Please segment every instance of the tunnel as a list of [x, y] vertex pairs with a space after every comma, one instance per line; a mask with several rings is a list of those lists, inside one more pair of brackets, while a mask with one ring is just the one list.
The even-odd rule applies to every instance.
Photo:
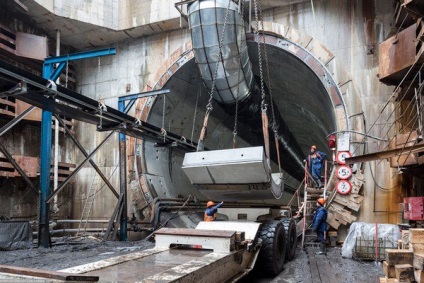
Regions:
[[[268, 58], [273, 99], [278, 111], [305, 157], [306, 157], [312, 144], [331, 156], [327, 144], [327, 135], [340, 129], [340, 120], [348, 123], [346, 106], [340, 91], [326, 67], [310, 52], [300, 45], [278, 34], [265, 32], [266, 50]], [[202, 80], [189, 43], [188, 49], [173, 58], [178, 58], [164, 64], [157, 74], [158, 79], [153, 89], [171, 89], [169, 94], [150, 98], [138, 103], [139, 118], [196, 142], [199, 137], [209, 97], [209, 92]], [[139, 140], [135, 140], [134, 147], [136, 158], [136, 173], [144, 179], [144, 191], [148, 191], [151, 197], [179, 197], [192, 195], [201, 200], [206, 200], [205, 196], [193, 187], [181, 168], [185, 152], [175, 146]], [[208, 126], [205, 147], [211, 150], [233, 148], [233, 131], [235, 120], [235, 113], [231, 113], [226, 106], [214, 101]], [[285, 190], [282, 198], [278, 200], [256, 200], [255, 203], [286, 204], [304, 177], [294, 172], [304, 170], [302, 160], [293, 161], [281, 156], [284, 176]], [[237, 130], [237, 147], [250, 147], [264, 144], [261, 130], [253, 129], [252, 125], [238, 117]], [[260, 79], [256, 36], [252, 33], [246, 33], [247, 45], [254, 75], [256, 80]], [[274, 157], [271, 166], [273, 172], [278, 172], [278, 165]], [[271, 151], [275, 153], [274, 144], [271, 142]]]

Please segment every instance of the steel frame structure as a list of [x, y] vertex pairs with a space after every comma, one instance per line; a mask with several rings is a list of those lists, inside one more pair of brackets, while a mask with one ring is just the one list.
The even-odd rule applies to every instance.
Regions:
[[[60, 119], [59, 115], [96, 125], [102, 120], [102, 128], [97, 127], [97, 131], [116, 131], [120, 133], [120, 176], [121, 194], [124, 194], [124, 208], [126, 208], [126, 135], [158, 142], [164, 142], [176, 145], [183, 151], [195, 151], [198, 144], [171, 132], [163, 133], [160, 128], [145, 122], [141, 122], [137, 119], [126, 114], [138, 98], [166, 93], [170, 90], [163, 90], [146, 93], [135, 94], [121, 97], [119, 101], [120, 111], [108, 106], [105, 111], [101, 111], [99, 102], [61, 86], [57, 86], [52, 82], [61, 74], [58, 70], [62, 65], [62, 71], [68, 60], [78, 60], [86, 58], [110, 55], [115, 52], [113, 48], [100, 51], [91, 51], [56, 57], [47, 58], [43, 70], [43, 78], [0, 60], [0, 73], [9, 81], [15, 82], [16, 86], [13, 92], [7, 92], [5, 96], [13, 96], [33, 106], [0, 129], [0, 135], [12, 127], [37, 106], [42, 109], [42, 130], [40, 160], [40, 188], [41, 192], [40, 199], [40, 217], [39, 244], [45, 247], [49, 247], [49, 231], [48, 227], [49, 217], [49, 203], [58, 192], [64, 188], [63, 184], [54, 194], [49, 196], [50, 190], [51, 125], [53, 112]], [[98, 149], [100, 145], [90, 154], [84, 151], [73, 135], [69, 135], [87, 158], [82, 163], [90, 162], [93, 166], [91, 158]], [[121, 240], [126, 240], [126, 232], [127, 220], [126, 213], [123, 213], [121, 219], [121, 234]], [[22, 173], [29, 186], [37, 190], [30, 180]], [[107, 183], [109, 188], [117, 195], [112, 186]], [[54, 69], [56, 63], [60, 64], [58, 68]], [[96, 165], [95, 170], [99, 173], [100, 171]], [[130, 101], [126, 106], [125, 101]], [[70, 176], [64, 181], [69, 181]], [[101, 175], [102, 179], [106, 178]]]

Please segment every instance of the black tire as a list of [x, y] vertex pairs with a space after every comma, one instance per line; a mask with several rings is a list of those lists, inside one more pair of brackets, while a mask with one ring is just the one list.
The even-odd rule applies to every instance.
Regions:
[[282, 272], [285, 260], [286, 252], [286, 239], [285, 234], [284, 227], [281, 221], [272, 220], [262, 224], [259, 236], [262, 241], [262, 245], [258, 256], [257, 265], [259, 271], [265, 275], [270, 277], [275, 276]]
[[298, 237], [297, 236], [297, 231], [296, 224], [294, 220], [290, 218], [286, 218], [281, 221], [282, 222], [285, 229], [286, 241], [286, 261], [292, 261], [295, 257]]

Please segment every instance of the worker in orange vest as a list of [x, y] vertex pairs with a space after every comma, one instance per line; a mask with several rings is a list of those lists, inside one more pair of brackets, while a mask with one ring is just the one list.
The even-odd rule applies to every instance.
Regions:
[[208, 201], [207, 203], [207, 207], [204, 214], [204, 221], [213, 221], [216, 219], [216, 215], [218, 208], [222, 206], [223, 202], [219, 203], [216, 206], [215, 203], [212, 201]]

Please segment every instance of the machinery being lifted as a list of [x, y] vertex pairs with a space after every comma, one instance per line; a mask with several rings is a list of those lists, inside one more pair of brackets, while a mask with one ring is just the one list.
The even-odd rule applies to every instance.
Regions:
[[[257, 205], [253, 207], [240, 203], [239, 207], [220, 208], [220, 213], [226, 216], [228, 221], [200, 222], [195, 229], [179, 228], [161, 228], [155, 232], [156, 247], [125, 259], [110, 260], [106, 263], [95, 263], [64, 270], [61, 272], [95, 275], [113, 274], [122, 280], [125, 268], [129, 268], [128, 259], [140, 261], [140, 270], [145, 278], [141, 282], [161, 281], [172, 282], [208, 282], [212, 279], [217, 282], [237, 281], [256, 266], [266, 275], [275, 276], [283, 270], [284, 262], [294, 258], [297, 244], [296, 224], [289, 210], [280, 206], [264, 205], [263, 201], [280, 199], [285, 189], [279, 154], [285, 153], [284, 169], [302, 176], [301, 151], [274, 105], [270, 85], [265, 89], [261, 58], [259, 62], [261, 75], [259, 79], [254, 77], [247, 50], [242, 8], [243, 1], [223, 0], [204, 0], [200, 1], [184, 1], [188, 6], [188, 17], [192, 36], [193, 48], [201, 75], [210, 95], [202, 130], [197, 144], [178, 135], [137, 119], [110, 107], [105, 108], [96, 101], [62, 87], [52, 88], [52, 83], [21, 70], [4, 62], [0, 62], [0, 72], [20, 85], [8, 94], [48, 111], [93, 124], [101, 123], [97, 130], [107, 131], [111, 130], [152, 141], [159, 141], [165, 144], [174, 144], [186, 152], [182, 168], [195, 188], [208, 198], [235, 202], [248, 201]], [[257, 131], [262, 130], [265, 146], [237, 148], [221, 150], [205, 150], [204, 142], [213, 99], [229, 113], [235, 112], [234, 141], [237, 134], [237, 120], [239, 115]], [[175, 257], [175, 267], [159, 271], [152, 268], [155, 263], [154, 257], [167, 254], [172, 259], [172, 247], [182, 247], [195, 249], [184, 254], [185, 263]], [[272, 128], [275, 141], [279, 172], [272, 175], [268, 128]], [[258, 41], [258, 55], [262, 54], [261, 45]], [[272, 114], [268, 122], [268, 105]], [[282, 152], [278, 151], [280, 142], [283, 146]], [[256, 16], [259, 23], [257, 9], [255, 5]], [[213, 33], [217, 38], [208, 38]], [[297, 170], [293, 164], [299, 165]]]

